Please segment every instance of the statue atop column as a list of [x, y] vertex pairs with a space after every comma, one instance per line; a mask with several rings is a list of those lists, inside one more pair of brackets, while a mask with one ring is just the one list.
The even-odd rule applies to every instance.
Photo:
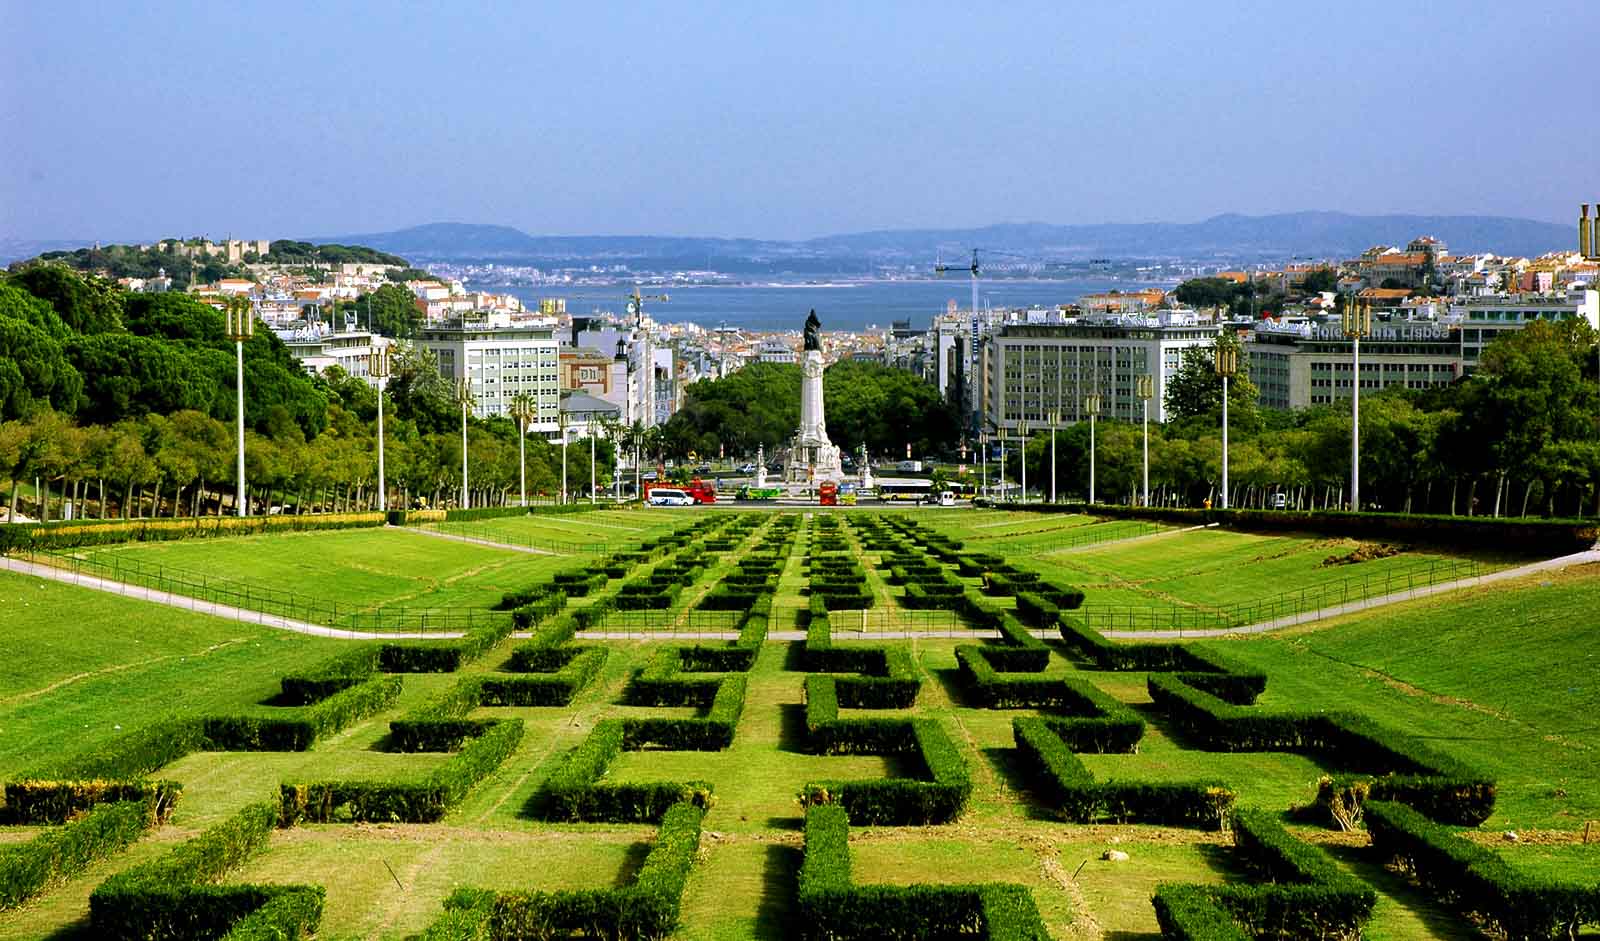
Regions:
[[839, 450], [828, 438], [825, 424], [823, 382], [824, 366], [820, 340], [820, 321], [813, 309], [806, 319], [804, 330], [804, 345], [800, 360], [802, 380], [799, 424], [785, 460], [785, 481], [790, 484], [809, 484], [825, 480], [839, 482], [843, 478]]

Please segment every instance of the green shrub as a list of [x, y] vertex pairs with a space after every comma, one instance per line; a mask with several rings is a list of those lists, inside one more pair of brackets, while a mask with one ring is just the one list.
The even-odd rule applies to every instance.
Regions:
[[971, 780], [963, 757], [936, 721], [925, 719], [838, 719], [836, 701], [828, 701], [829, 677], [807, 677], [807, 724], [814, 748], [828, 754], [913, 754], [920, 758], [925, 775], [932, 780], [896, 779], [815, 782], [807, 784], [800, 794], [801, 805], [837, 804], [845, 809], [851, 822], [866, 825], [925, 825], [947, 822], [961, 815], [971, 792]]
[[317, 702], [367, 679], [378, 670], [380, 650], [377, 646], [364, 644], [333, 657], [303, 674], [293, 674], [281, 678], [281, 702], [286, 705], [303, 705]]
[[[238, 813], [156, 859], [111, 876], [90, 894], [90, 918], [96, 938], [127, 939], [195, 939], [223, 937], [236, 927], [244, 932], [239, 938], [278, 937], [299, 938], [315, 928], [321, 910], [322, 888], [302, 885], [219, 885], [221, 879], [265, 847], [278, 821], [278, 808], [268, 802], [248, 805]], [[259, 911], [286, 895], [301, 895], [301, 901], [281, 904], [264, 913]]]
[[0, 846], [0, 910], [16, 907], [58, 882], [83, 871], [91, 864], [131, 845], [155, 822], [153, 801], [120, 801], [98, 805], [81, 818], [44, 832], [25, 843]]
[[1045, 941], [1049, 938], [1030, 893], [1022, 886], [1005, 884], [934, 886], [854, 886], [848, 848], [848, 816], [841, 808], [817, 804], [806, 809], [804, 854], [798, 882], [799, 935], [817, 941], [873, 941], [884, 938], [943, 938], [961, 936], [987, 937], [996, 941]]
[[1556, 938], [1577, 936], [1581, 926], [1600, 924], [1600, 881], [1577, 882], [1525, 874], [1511, 867], [1495, 852], [1461, 837], [1457, 832], [1433, 822], [1404, 804], [1386, 801], [1371, 801], [1365, 807], [1365, 822], [1372, 837], [1373, 849], [1387, 861], [1397, 861], [1426, 887], [1457, 908], [1471, 914], [1511, 940]]
[[1151, 674], [1146, 681], [1151, 697], [1178, 728], [1213, 749], [1227, 751], [1300, 751], [1318, 754], [1339, 767], [1371, 769], [1367, 775], [1340, 775], [1325, 783], [1320, 792], [1322, 803], [1331, 813], [1349, 819], [1359, 816], [1362, 801], [1369, 799], [1405, 801], [1436, 820], [1473, 825], [1484, 821], [1492, 812], [1496, 789], [1493, 780], [1406, 734], [1383, 726], [1359, 714], [1332, 712], [1266, 712], [1232, 704], [1187, 683], [1176, 674]]
[[116, 803], [135, 803], [149, 807], [155, 823], [166, 821], [182, 792], [182, 785], [172, 781], [124, 780], [46, 780], [26, 779], [5, 784], [0, 790], [0, 825], [60, 825], [101, 805]]

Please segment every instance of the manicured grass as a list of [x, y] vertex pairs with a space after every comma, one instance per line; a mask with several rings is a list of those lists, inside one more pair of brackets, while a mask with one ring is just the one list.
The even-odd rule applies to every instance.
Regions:
[[[1577, 570], [1388, 608], [1307, 629], [1220, 644], [1232, 655], [1270, 673], [1261, 709], [1337, 708], [1363, 712], [1416, 734], [1499, 778], [1499, 807], [1483, 830], [1571, 831], [1600, 816], [1600, 752], [1587, 739], [1597, 707], [1593, 639], [1584, 614], [1600, 605], [1600, 571]], [[423, 930], [457, 886], [526, 889], [609, 887], [630, 880], [656, 831], [647, 825], [549, 823], [530, 814], [530, 802], [557, 763], [605, 717], [694, 715], [697, 709], [622, 706], [623, 689], [661, 642], [615, 642], [600, 674], [569, 707], [478, 709], [473, 717], [516, 717], [527, 729], [513, 755], [437, 825], [315, 825], [284, 831], [236, 879], [325, 884], [329, 897], [319, 939], [403, 938]], [[936, 720], [964, 754], [974, 785], [968, 812], [948, 825], [922, 828], [858, 827], [850, 835], [855, 880], [862, 884], [1013, 882], [1028, 886], [1053, 937], [1150, 941], [1157, 930], [1149, 895], [1160, 881], [1224, 882], [1245, 879], [1225, 834], [1145, 826], [1082, 826], [1060, 823], [1036, 798], [1013, 746], [1011, 720], [1032, 711], [975, 709], [955, 672], [956, 639], [887, 640], [908, 650], [924, 681], [914, 709], [846, 715], [918, 715]], [[260, 712], [282, 674], [349, 646], [247, 627], [31, 579], [0, 575], [0, 610], [29, 612], [14, 655], [0, 671], [0, 777], [42, 742], [88, 742], [73, 724], [138, 725], [179, 701], [184, 708]], [[716, 791], [697, 863], [689, 879], [677, 941], [737, 941], [791, 937], [800, 849], [799, 787], [811, 780], [899, 776], [914, 770], [903, 757], [811, 755], [807, 749], [799, 644], [769, 642], [755, 660], [733, 745], [724, 752], [627, 751], [610, 766], [611, 781], [707, 779]], [[460, 681], [455, 675], [407, 675], [399, 702], [300, 753], [197, 753], [162, 770], [186, 789], [171, 825], [0, 923], [0, 938], [83, 937], [87, 894], [101, 880], [292, 780], [420, 778], [447, 756], [383, 751], [388, 722]], [[1088, 571], [1065, 566], [1086, 559], [1147, 589], [1163, 567], [1131, 550], [1162, 548], [1173, 587], [1227, 599], [1312, 573], [1338, 548], [1292, 537], [1218, 539], [1208, 532], [1039, 557], [1013, 554], [1063, 582], [1083, 582]], [[1249, 804], [1282, 810], [1311, 801], [1319, 775], [1338, 770], [1296, 754], [1203, 752], [1175, 736], [1149, 704], [1143, 674], [1088, 672], [1056, 652], [1048, 673], [1073, 673], [1139, 709], [1151, 726], [1137, 754], [1081, 756], [1097, 776], [1151, 780], [1221, 777]], [[374, 553], [375, 597], [387, 578], [460, 583], [439, 590], [469, 596], [470, 567], [514, 555], [492, 578], [523, 564], [569, 567], [575, 560], [504, 553], [414, 534], [357, 532], [194, 543], [202, 551], [253, 543], [256, 569], [334, 586], [342, 537], [366, 536], [425, 556]], [[1355, 849], [1359, 836], [1295, 827], [1380, 893], [1367, 937], [1392, 941], [1474, 937], [1459, 917]], [[1592, 872], [1599, 848], [1570, 845], [1505, 847], [1514, 864], [1554, 876]], [[960, 519], [998, 523], [987, 530], [1019, 541], [1061, 537], [1028, 530], [1049, 520], [1063, 534], [1094, 525], [1081, 518], [962, 511]], [[780, 577], [771, 629], [792, 630], [805, 603], [804, 534]], [[556, 524], [686, 522], [712, 510], [650, 517], [647, 511], [609, 511]], [[500, 671], [515, 640], [466, 667], [468, 674]], [[869, 583], [887, 611], [897, 595], [864, 555]], [[684, 592], [695, 598], [732, 564], [723, 557]], [[487, 522], [549, 534], [545, 517]], [[93, 625], [92, 644], [62, 625]], [[1111, 847], [1130, 853], [1126, 863], [1099, 859]], [[1367, 564], [1328, 569], [1345, 575]]]
[[[580, 563], [576, 559], [508, 551], [384, 527], [321, 533], [291, 533], [219, 539], [140, 543], [87, 551], [93, 560], [137, 563], [144, 575], [131, 575], [135, 582], [148, 585], [160, 566], [177, 578], [220, 580], [219, 591], [239, 593], [231, 604], [254, 609], [245, 588], [276, 598], [301, 597], [313, 611], [373, 612], [377, 610], [466, 608], [489, 609], [505, 592], [523, 588], [555, 571]], [[169, 590], [187, 593], [180, 585]]]
[[0, 778], [56, 756], [60, 750], [87, 748], [172, 712], [199, 713], [260, 702], [276, 694], [280, 677], [287, 671], [317, 662], [344, 648], [337, 642], [241, 624], [39, 579], [0, 572], [0, 612], [4, 613], [5, 656], [0, 659]]

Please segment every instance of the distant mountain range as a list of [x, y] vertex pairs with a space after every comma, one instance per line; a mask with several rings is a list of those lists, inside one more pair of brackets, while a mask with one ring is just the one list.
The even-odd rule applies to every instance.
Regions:
[[[1286, 259], [1296, 256], [1347, 258], [1375, 244], [1402, 245], [1420, 235], [1435, 235], [1457, 253], [1484, 252], [1531, 256], [1575, 245], [1571, 226], [1518, 218], [1486, 216], [1363, 215], [1310, 211], [1260, 216], [1222, 214], [1197, 223], [1001, 224], [969, 229], [920, 229], [870, 231], [794, 241], [657, 236], [536, 236], [508, 226], [434, 222], [396, 231], [304, 238], [309, 242], [368, 246], [419, 262], [490, 262], [557, 267], [618, 264], [651, 269], [712, 269], [734, 273], [809, 274], [869, 273], [883, 264], [931, 265], [937, 257], [959, 266], [972, 246], [1046, 261], [1081, 262], [1098, 257], [1119, 260], [1164, 259], [1239, 261]], [[68, 241], [32, 242], [0, 240], [0, 262], [29, 257], [42, 251], [88, 244]]]
[[392, 232], [343, 235], [306, 241], [365, 245], [424, 261], [496, 261], [535, 264], [646, 264], [652, 267], [709, 267], [727, 269], [748, 265], [782, 268], [785, 264], [846, 270], [886, 263], [930, 264], [937, 255], [959, 265], [964, 251], [974, 246], [1047, 260], [1199, 258], [1351, 257], [1375, 244], [1403, 244], [1420, 235], [1432, 235], [1446, 242], [1452, 251], [1536, 255], [1573, 244], [1571, 227], [1527, 219], [1487, 216], [1358, 215], [1313, 211], [1261, 216], [1225, 214], [1194, 223], [1001, 224], [972, 229], [886, 230], [844, 234], [797, 241], [647, 236], [533, 236], [512, 227], [437, 222]]

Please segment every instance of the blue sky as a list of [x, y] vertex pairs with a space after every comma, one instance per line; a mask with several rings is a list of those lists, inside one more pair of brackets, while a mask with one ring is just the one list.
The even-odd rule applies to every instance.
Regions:
[[793, 238], [877, 228], [970, 226], [998, 222], [1192, 221], [1220, 212], [1264, 213], [1299, 209], [1505, 215], [1567, 221], [1580, 201], [1600, 201], [1600, 87], [1595, 84], [1600, 3], [1587, 0], [1514, 5], [1465, 2], [1182, 3], [464, 3], [88, 3], [0, 1], [0, 237], [125, 239], [197, 234], [272, 237], [378, 231], [431, 221], [499, 222], [537, 234], [677, 234]]

